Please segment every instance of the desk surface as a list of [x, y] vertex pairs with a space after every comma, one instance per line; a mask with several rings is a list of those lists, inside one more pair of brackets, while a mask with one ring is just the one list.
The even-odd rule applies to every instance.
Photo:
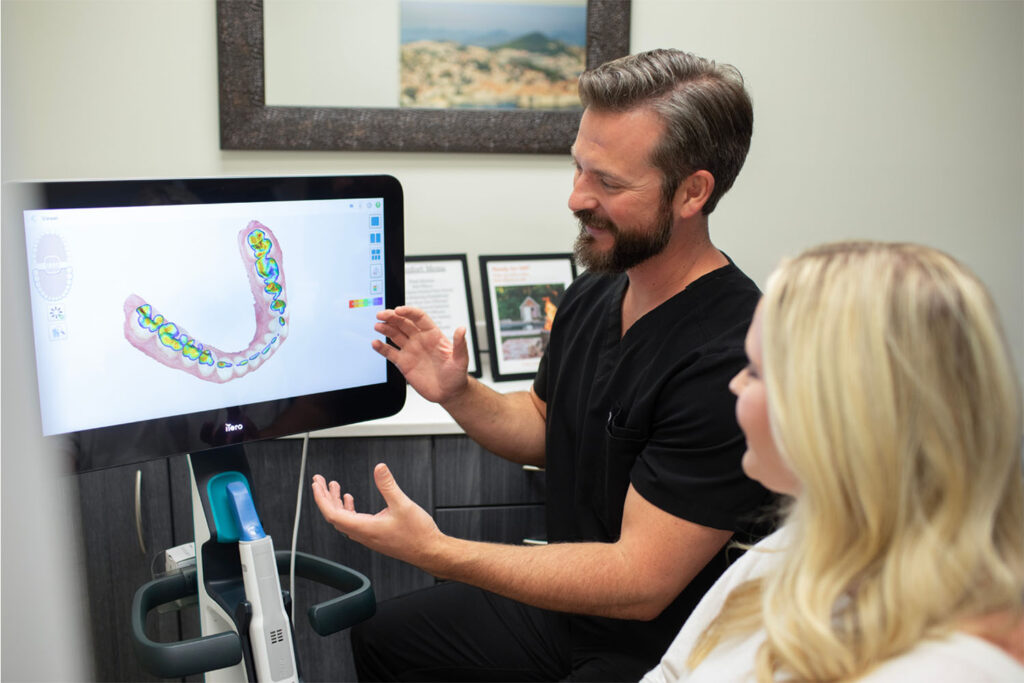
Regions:
[[[310, 432], [310, 438], [401, 436], [447, 434], [460, 434], [464, 431], [439, 404], [432, 403], [423, 398], [412, 388], [408, 386], [405, 406], [398, 414], [389, 417], [355, 424]], [[528, 390], [532, 385], [532, 380], [493, 382], [486, 368], [481, 382], [501, 393], [508, 393]]]

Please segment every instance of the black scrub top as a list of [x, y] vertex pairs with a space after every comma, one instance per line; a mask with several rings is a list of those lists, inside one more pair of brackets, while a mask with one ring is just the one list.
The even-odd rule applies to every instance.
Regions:
[[[772, 499], [768, 491], [744, 475], [739, 464], [746, 445], [735, 418], [735, 400], [727, 384], [746, 364], [743, 342], [760, 294], [755, 284], [731, 262], [697, 280], [633, 324], [624, 337], [621, 333], [621, 303], [628, 281], [626, 275], [583, 275], [571, 285], [558, 309], [547, 348], [534, 383], [535, 393], [547, 403], [546, 449], [547, 527], [549, 542], [593, 541], [614, 542], [619, 536], [626, 493], [630, 484], [649, 502], [670, 513], [700, 525], [741, 532], [744, 542], [764, 533], [755, 523]], [[581, 643], [660, 658], [697, 602], [738, 553], [723, 549], [656, 620], [646, 622], [575, 616], [574, 632]]]

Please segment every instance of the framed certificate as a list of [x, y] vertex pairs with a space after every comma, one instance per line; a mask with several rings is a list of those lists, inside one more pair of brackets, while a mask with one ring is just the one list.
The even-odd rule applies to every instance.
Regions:
[[467, 329], [466, 339], [469, 355], [468, 371], [471, 376], [480, 377], [482, 373], [468, 274], [466, 254], [407, 256], [405, 260], [406, 304], [424, 310], [450, 340], [456, 329], [461, 326]]
[[531, 378], [535, 375], [549, 339], [552, 322], [566, 290], [576, 276], [575, 264], [570, 253], [527, 255], [483, 255], [479, 256], [481, 278], [484, 294], [492, 376], [495, 381]]

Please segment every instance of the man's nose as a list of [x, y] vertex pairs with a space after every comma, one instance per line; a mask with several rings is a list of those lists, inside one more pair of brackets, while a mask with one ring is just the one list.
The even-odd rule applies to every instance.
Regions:
[[590, 190], [588, 181], [581, 175], [574, 180], [573, 188], [568, 200], [568, 206], [571, 211], [575, 212], [581, 210], [594, 210], [599, 204], [595, 196]]

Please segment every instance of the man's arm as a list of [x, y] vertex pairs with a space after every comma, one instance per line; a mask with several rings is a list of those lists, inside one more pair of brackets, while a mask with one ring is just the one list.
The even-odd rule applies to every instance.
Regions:
[[424, 311], [412, 307], [402, 306], [395, 309], [380, 312], [375, 330], [391, 339], [398, 348], [374, 340], [373, 348], [397, 367], [412, 387], [425, 398], [444, 407], [471, 438], [487, 449], [517, 463], [543, 465], [545, 453], [545, 428], [546, 406], [533, 391], [504, 394], [497, 392], [467, 375], [468, 355], [464, 327], [456, 330], [452, 340], [448, 340]]
[[545, 462], [545, 452], [546, 405], [532, 389], [504, 394], [496, 391], [468, 376], [467, 388], [455, 398], [441, 403], [446, 410], [472, 439], [488, 450], [516, 463], [543, 466]]
[[467, 583], [528, 604], [547, 609], [619, 618], [649, 620], [659, 615], [730, 538], [733, 532], [703, 527], [674, 516], [647, 502], [631, 486], [627, 494], [620, 539], [613, 543], [556, 543], [545, 546], [515, 546], [462, 540], [443, 535], [427, 512], [404, 495], [386, 466], [378, 465], [373, 475], [388, 507], [375, 515], [356, 513], [352, 495], [342, 494], [337, 482], [326, 483], [319, 474], [313, 479], [314, 498], [326, 520], [343, 533], [363, 545], [416, 566], [438, 577]]

